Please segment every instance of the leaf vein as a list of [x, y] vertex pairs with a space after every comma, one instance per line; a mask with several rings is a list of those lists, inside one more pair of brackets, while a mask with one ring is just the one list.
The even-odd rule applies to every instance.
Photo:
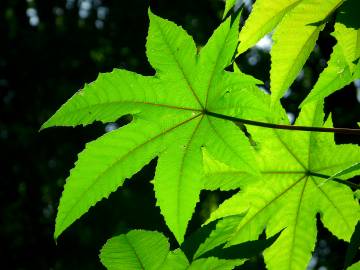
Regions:
[[[201, 115], [202, 114], [198, 114], [182, 122], [181, 122], [174, 126], [160, 133], [137, 146], [129, 151], [124, 155], [117, 159], [108, 167], [96, 177], [91, 185], [82, 192], [78, 198], [83, 198], [86, 193], [98, 183], [103, 175], [110, 169], [114, 167], [119, 162], [127, 157], [131, 154], [138, 149], [164, 135], [170, 132], [178, 127], [187, 123]], [[62, 218], [62, 222], [57, 226], [61, 226], [67, 219], [74, 209], [79, 203], [80, 199], [78, 199], [76, 203], [75, 202], [69, 210], [68, 210], [66, 215]]]

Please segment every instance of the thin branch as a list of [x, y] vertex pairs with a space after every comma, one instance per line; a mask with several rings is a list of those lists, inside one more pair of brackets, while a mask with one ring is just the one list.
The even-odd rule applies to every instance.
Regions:
[[225, 115], [212, 112], [208, 111], [204, 111], [205, 114], [210, 116], [243, 124], [262, 127], [266, 128], [277, 129], [281, 129], [293, 131], [299, 131], [318, 132], [339, 133], [353, 135], [360, 135], [360, 129], [340, 128], [328, 128], [320, 127], [302, 126], [290, 125], [276, 124], [257, 121], [244, 119]]

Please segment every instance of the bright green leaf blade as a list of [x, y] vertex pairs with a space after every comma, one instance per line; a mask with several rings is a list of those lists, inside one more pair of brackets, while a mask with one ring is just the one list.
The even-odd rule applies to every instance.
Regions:
[[152, 159], [157, 156], [163, 147], [164, 136], [172, 132], [177, 126], [187, 122], [188, 119], [180, 121], [174, 123], [169, 127], [165, 128], [143, 120], [138, 120], [124, 127], [106, 134], [95, 141], [87, 144], [85, 150], [80, 153], [74, 169], [71, 170], [70, 175], [66, 182], [60, 202], [56, 219], [55, 234], [55, 239], [70, 225], [77, 219], [85, 213], [97, 202], [106, 197], [112, 192], [122, 185], [125, 179], [130, 177], [137, 172]]
[[200, 109], [199, 99], [198, 94], [193, 86], [196, 74], [197, 74], [196, 55], [197, 50], [193, 39], [182, 28], [171, 22], [161, 18], [155, 15], [149, 10], [150, 25], [147, 39], [146, 50], [147, 56], [150, 63], [157, 71], [157, 75], [161, 78], [172, 82], [181, 95], [188, 100], [188, 106]]
[[307, 103], [316, 101], [322, 99], [347, 85], [357, 78], [355, 62], [360, 58], [360, 46], [359, 42], [360, 32], [360, 24], [358, 21], [358, 10], [360, 10], [360, 2], [356, 0], [350, 0], [345, 2], [343, 6], [339, 10], [335, 25], [335, 30], [333, 34], [337, 41], [337, 43], [334, 47], [333, 52], [328, 63], [328, 65], [320, 75], [319, 79], [307, 98], [303, 101], [302, 105]]
[[[215, 157], [230, 155], [227, 161], [240, 167], [247, 167], [251, 171], [256, 170], [251, 148], [243, 134], [233, 126], [227, 126], [215, 120], [213, 129], [200, 123], [206, 117], [200, 98], [204, 101], [207, 95], [212, 98], [210, 104], [222, 98], [223, 91], [232, 90], [242, 93], [237, 96], [236, 106], [243, 106], [243, 113], [250, 100], [245, 98], [247, 89], [255, 90], [256, 79], [239, 73], [231, 75], [223, 70], [230, 63], [236, 47], [236, 39], [239, 16], [231, 26], [230, 20], [223, 23], [210, 39], [201, 56], [197, 56], [195, 44], [185, 31], [173, 23], [160, 18], [149, 12], [150, 24], [147, 45], [147, 54], [150, 62], [156, 70], [156, 76], [146, 77], [122, 70], [103, 75], [90, 87], [76, 95], [50, 120], [51, 124], [87, 124], [94, 120], [113, 121], [123, 114], [132, 114], [136, 121], [128, 126], [112, 132], [87, 145], [86, 150], [79, 155], [79, 159], [67, 182], [60, 202], [55, 231], [55, 237], [59, 236], [64, 230], [98, 201], [106, 197], [153, 158], [158, 156], [159, 160], [154, 183], [158, 203], [167, 223], [177, 239], [181, 244], [186, 230], [187, 224], [191, 217], [203, 185], [203, 170], [202, 149], [206, 146]], [[220, 132], [222, 127], [232, 134], [244, 148], [235, 147], [235, 151], [231, 152], [232, 137], [225, 134], [220, 144], [210, 143], [215, 135], [213, 130]], [[229, 107], [233, 103], [223, 103], [222, 111], [231, 111], [235, 109]], [[230, 80], [230, 76], [241, 79]], [[204, 67], [199, 69], [199, 61]], [[80, 112], [73, 110], [81, 107]], [[250, 99], [255, 100], [252, 94]]]
[[360, 270], [360, 261], [358, 262], [357, 262], [347, 268], [347, 270]]
[[340, 0], [331, 0], [327, 1], [313, 0], [301, 1], [297, 6], [293, 8], [277, 27], [273, 36], [274, 44], [271, 52], [272, 62], [270, 75], [271, 79], [271, 91], [272, 103], [277, 102], [284, 94], [298, 74], [314, 47], [320, 31], [324, 28], [327, 17], [344, 1]]
[[136, 270], [140, 269], [151, 270], [158, 270], [167, 258], [169, 251], [169, 244], [166, 238], [161, 233], [157, 232], [138, 230], [133, 230], [128, 233], [114, 237], [108, 240], [101, 250], [100, 255], [100, 259], [104, 266], [109, 270]]
[[248, 75], [246, 75], [240, 72], [223, 72], [215, 77], [216, 85], [209, 98], [208, 110], [214, 112], [226, 115], [255, 120], [262, 120], [263, 116], [271, 114], [269, 103], [269, 96], [260, 90], [255, 84], [262, 84], [262, 82]]
[[[329, 177], [343, 171], [345, 173], [337, 175], [337, 178], [345, 180], [360, 174], [358, 170], [352, 170], [351, 167], [358, 163], [360, 159], [359, 146], [352, 144], [344, 144], [340, 147], [333, 143], [334, 134], [329, 133], [311, 133], [310, 139], [311, 151], [308, 156], [309, 157], [308, 161], [311, 171], [329, 176]], [[333, 127], [330, 115], [324, 125], [326, 127]], [[316, 106], [316, 102], [308, 105], [304, 106], [303, 111], [305, 111], [312, 107]], [[322, 120], [322, 114], [319, 114], [317, 121], [313, 122], [313, 125], [318, 125]], [[300, 124], [310, 125], [309, 120]], [[337, 153], [337, 158], [334, 160], [333, 153]], [[326, 182], [326, 178], [321, 181]], [[318, 159], [320, 155], [322, 159]], [[343, 162], [339, 162], [340, 159]]]
[[305, 269], [312, 256], [311, 253], [315, 247], [316, 235], [316, 210], [312, 208], [312, 204], [302, 203], [309, 200], [311, 201], [311, 196], [315, 196], [312, 192], [312, 185], [306, 177], [305, 180], [299, 183], [294, 189], [287, 202], [283, 201], [283, 203], [287, 203], [287, 206], [281, 209], [271, 220], [269, 226], [267, 229], [267, 234], [271, 235], [288, 225], [283, 231], [277, 241], [268, 249], [264, 253], [265, 262], [269, 269]]
[[[302, 188], [301, 183], [304, 178], [296, 174], [285, 175], [280, 177], [275, 173], [267, 175], [264, 181], [261, 181], [247, 187], [244, 194], [239, 193], [239, 196], [235, 196], [230, 200], [229, 200], [214, 213], [214, 218], [219, 218], [218, 214], [227, 216], [242, 212], [246, 209], [248, 211], [246, 215], [239, 224], [229, 243], [230, 245], [241, 243], [247, 241], [256, 240], [268, 223], [279, 225], [277, 232], [282, 230], [286, 225], [280, 225], [279, 220], [276, 219], [276, 211], [279, 205], [279, 204], [287, 202], [289, 207], [293, 205], [291, 209], [295, 209], [297, 196], [300, 196]], [[290, 215], [286, 220], [289, 221]], [[275, 234], [275, 231], [269, 235]]]
[[248, 171], [244, 170], [235, 169], [215, 159], [204, 149], [203, 152], [204, 167], [205, 175], [205, 180], [204, 189], [209, 190], [214, 190], [219, 189], [223, 191], [231, 190], [241, 188], [254, 181], [260, 176], [251, 174], [250, 175]]
[[339, 9], [335, 24], [335, 30], [334, 35], [338, 43], [340, 43], [346, 60], [351, 70], [353, 71], [355, 66], [355, 61], [359, 61], [360, 53], [359, 39], [360, 33], [360, 22], [358, 16], [358, 12], [360, 8], [360, 2], [356, 0], [347, 0]]
[[210, 95], [214, 95], [218, 89], [216, 77], [217, 73], [222, 73], [224, 68], [230, 65], [232, 59], [237, 45], [237, 38], [239, 25], [240, 13], [231, 25], [231, 18], [229, 18], [218, 27], [214, 32], [207, 43], [200, 51], [198, 69], [198, 79], [196, 82], [196, 88], [202, 103], [207, 107], [211, 99]]
[[[208, 97], [215, 97], [221, 87], [221, 80], [224, 68], [231, 63], [237, 43], [237, 34], [239, 22], [239, 16], [231, 26], [229, 19], [220, 25], [201, 51], [196, 65], [193, 61], [196, 55], [192, 40], [183, 30], [174, 24], [155, 16], [150, 11], [150, 27], [147, 48], [148, 59], [157, 70], [158, 74], [163, 80], [174, 81], [181, 89], [175, 91], [181, 93], [185, 90], [204, 106], [208, 101]], [[160, 155], [158, 166], [154, 182], [157, 201], [166, 222], [178, 241], [182, 243], [187, 224], [190, 219], [199, 196], [200, 191], [203, 187], [203, 174], [201, 148], [205, 144], [208, 136], [211, 140], [216, 134], [207, 127], [193, 126], [194, 130], [183, 131], [188, 135], [182, 137], [189, 141], [176, 142], [177, 146], [170, 147]], [[246, 144], [243, 136], [242, 145], [246, 148], [240, 150], [244, 153], [236, 156], [237, 162], [245, 165], [254, 171], [253, 160], [250, 145]], [[223, 143], [219, 146], [211, 143], [208, 145], [209, 151], [220, 151], [223, 157], [225, 152], [229, 152], [229, 141], [224, 141], [228, 144]], [[253, 88], [255, 79], [248, 77], [247, 85], [251, 82]], [[239, 130], [236, 135], [242, 136]], [[197, 129], [202, 131], [197, 135]], [[167, 179], [173, 179], [172, 183]]]
[[[346, 186], [333, 182], [319, 188], [320, 179], [312, 177], [305, 178], [306, 182], [302, 183], [303, 189], [296, 200], [298, 204], [294, 206], [294, 210], [289, 209], [292, 202], [288, 200], [286, 207], [280, 210], [271, 222], [270, 228], [266, 230], [271, 234], [277, 231], [282, 226], [289, 225], [282, 233], [278, 240], [264, 253], [266, 263], [270, 269], [305, 269], [311, 257], [311, 253], [315, 246], [316, 236], [316, 211], [321, 212], [321, 220], [325, 226], [335, 235], [340, 239], [349, 241], [350, 237], [359, 218], [359, 205], [353, 200], [351, 190]], [[283, 221], [285, 217], [289, 217], [289, 210], [294, 214], [292, 223], [289, 219], [285, 224]], [[278, 256], [285, 259], [279, 260], [273, 256]]]
[[[241, 220], [227, 241], [227, 246], [234, 245], [257, 239], [265, 228], [267, 236], [272, 236], [282, 231], [280, 236], [273, 245], [264, 252], [265, 261], [268, 269], [305, 269], [311, 257], [311, 253], [315, 247], [316, 235], [316, 214], [321, 212], [321, 222], [338, 238], [348, 242], [360, 217], [360, 208], [351, 191], [347, 186], [331, 181], [321, 184], [325, 179], [308, 175], [320, 168], [327, 172], [336, 171], [347, 168], [348, 164], [354, 164], [354, 159], [359, 160], [360, 151], [359, 147], [348, 145], [335, 145], [332, 134], [324, 134], [305, 132], [290, 133], [285, 131], [269, 130], [249, 126], [248, 130], [256, 144], [259, 158], [258, 162], [262, 175], [261, 179], [251, 183], [246, 180], [246, 175], [239, 169], [238, 173], [245, 181], [241, 184], [241, 191], [223, 203], [211, 216], [210, 221], [220, 218], [232, 216], [246, 212], [245, 216]], [[322, 103], [305, 105], [295, 124], [313, 126], [321, 126], [323, 116]], [[226, 166], [217, 166], [219, 169], [217, 177], [237, 174], [233, 168], [226, 170]], [[340, 153], [339, 158], [333, 159], [333, 153]], [[357, 172], [353, 171], [345, 175], [348, 177]], [[274, 107], [280, 114], [281, 108]], [[329, 126], [332, 122], [328, 121], [325, 125]], [[237, 183], [242, 183], [240, 178]], [[215, 169], [211, 173], [217, 173]]]
[[240, 33], [239, 37], [240, 43], [238, 49], [238, 54], [241, 54], [254, 45], [266, 34], [272, 31], [287, 13], [295, 7], [302, 0], [276, 0], [272, 1], [262, 0], [257, 0], [254, 5], [251, 13]]
[[207, 139], [205, 143], [206, 148], [215, 159], [220, 160], [229, 165], [235, 168], [241, 168], [253, 174], [256, 174], [258, 169], [256, 165], [255, 152], [253, 148], [252, 148], [248, 139], [239, 129], [234, 123], [224, 120], [211, 117], [206, 117], [205, 119], [209, 131]]
[[245, 261], [246, 260], [231, 260], [219, 259], [214, 257], [211, 257], [207, 258], [195, 260], [193, 263], [192, 261], [191, 265], [186, 269], [189, 270], [232, 270], [235, 268], [234, 267], [242, 265]]
[[54, 126], [75, 126], [80, 124], [85, 125], [89, 124], [95, 121], [110, 122], [114, 121], [126, 114], [132, 114], [141, 112], [148, 113], [154, 106], [168, 108], [174, 106], [180, 107], [186, 103], [169, 97], [167, 93], [161, 89], [160, 81], [151, 77], [142, 76], [138, 74], [124, 70], [115, 69], [110, 73], [100, 74], [96, 81], [90, 84], [85, 85], [84, 89], [80, 90], [67, 101], [47, 122], [43, 124], [42, 129]]
[[182, 251], [181, 249], [177, 249], [173, 251], [168, 253], [168, 255], [166, 259], [159, 269], [160, 270], [184, 270], [188, 269], [189, 265], [189, 262], [185, 255]]
[[[214, 218], [225, 215], [230, 216], [243, 210], [238, 208], [251, 200], [251, 205], [248, 212], [238, 225], [231, 237], [228, 245], [232, 245], [243, 242], [257, 239], [266, 226], [267, 235], [270, 236], [276, 232], [283, 231], [277, 240], [265, 253], [265, 260], [269, 269], [305, 269], [308, 262], [311, 256], [311, 252], [315, 244], [314, 232], [316, 232], [316, 226], [315, 217], [310, 219], [304, 217], [312, 207], [309, 204], [306, 209], [299, 207], [304, 196], [309, 197], [309, 192], [304, 192], [304, 187], [306, 183], [301, 181], [305, 178], [296, 179], [293, 175], [279, 178], [273, 177], [254, 185], [247, 189], [243, 195], [239, 195], [228, 200], [215, 214]], [[282, 204], [287, 204], [285, 209], [278, 208]], [[292, 265], [293, 261], [297, 262], [296, 266]]]
[[345, 60], [345, 57], [338, 43], [334, 48], [334, 50], [329, 61], [328, 60], [328, 65], [320, 75], [320, 76], [314, 87], [306, 98], [300, 106], [316, 101], [324, 99], [325, 97], [351, 83], [352, 79], [352, 74]]
[[225, 0], [225, 7], [223, 15], [223, 20], [229, 12], [234, 6], [236, 2], [236, 0]]
[[340, 239], [349, 242], [352, 234], [360, 216], [360, 212], [358, 202], [354, 198], [353, 193], [349, 187], [333, 182], [327, 182], [326, 184], [322, 184], [322, 180], [314, 178], [314, 182], [316, 185], [316, 193], [319, 197], [319, 203], [321, 210], [321, 220], [325, 226], [327, 228]]
[[161, 153], [156, 170], [154, 181], [154, 187], [157, 200], [157, 205], [159, 206], [167, 224], [179, 243], [183, 242], [188, 223], [194, 211], [196, 203], [199, 199], [200, 192], [203, 187], [203, 174], [201, 150], [201, 141], [199, 141], [201, 129], [201, 125], [203, 120], [202, 117], [194, 121], [179, 131], [177, 141], [171, 146]]

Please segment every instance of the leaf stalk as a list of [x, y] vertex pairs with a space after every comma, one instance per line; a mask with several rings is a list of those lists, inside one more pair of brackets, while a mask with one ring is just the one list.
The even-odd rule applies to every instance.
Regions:
[[218, 118], [235, 122], [247, 125], [257, 126], [267, 128], [276, 129], [280, 129], [294, 131], [300, 131], [317, 132], [338, 133], [352, 135], [360, 135], [360, 129], [342, 128], [328, 128], [322, 127], [300, 126], [292, 125], [276, 124], [263, 122], [245, 119], [240, 118], [221, 114], [205, 110], [204, 113], [207, 115]]

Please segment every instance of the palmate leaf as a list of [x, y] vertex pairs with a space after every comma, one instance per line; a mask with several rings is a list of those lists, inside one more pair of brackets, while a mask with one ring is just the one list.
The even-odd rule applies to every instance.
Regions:
[[360, 74], [357, 70], [359, 66], [360, 50], [360, 23], [358, 17], [358, 12], [360, 9], [360, 2], [356, 0], [347, 0], [340, 9], [336, 19], [334, 35], [338, 43], [334, 46], [333, 51], [327, 66], [321, 74], [317, 82], [307, 98], [303, 102], [303, 104], [320, 100], [349, 84], [354, 80], [360, 78]]
[[235, 168], [244, 168], [251, 173], [257, 173], [254, 151], [245, 135], [231, 122], [208, 116], [207, 111], [244, 116], [257, 119], [268, 110], [269, 105], [259, 98], [261, 91], [255, 86], [259, 81], [245, 74], [228, 72], [223, 70], [231, 63], [237, 44], [239, 17], [231, 24], [230, 18], [220, 25], [199, 54], [191, 37], [180, 27], [149, 12], [150, 24], [146, 47], [149, 61], [156, 70], [156, 75], [147, 77], [124, 70], [115, 70], [111, 73], [101, 74], [96, 81], [86, 86], [65, 103], [42, 127], [46, 128], [52, 126], [73, 126], [81, 124], [85, 125], [95, 121], [110, 122], [126, 114], [133, 114], [133, 120], [129, 125], [109, 133], [86, 145], [85, 149], [79, 156], [75, 166], [66, 182], [59, 206], [56, 220], [55, 237], [57, 238], [63, 231], [97, 202], [114, 191], [152, 159], [158, 156], [158, 163], [155, 174], [154, 187], [158, 204], [167, 224], [179, 242], [183, 241], [188, 221], [191, 217], [203, 186], [203, 166], [202, 149], [206, 149], [211, 155]]
[[[258, 181], [253, 181], [253, 176], [249, 177], [245, 171], [234, 169], [220, 163], [216, 166], [207, 167], [208, 180], [204, 187], [214, 189], [218, 179], [223, 179], [222, 188], [240, 187], [241, 191], [223, 203], [212, 215], [209, 221], [226, 217], [224, 221], [218, 222], [218, 227], [199, 250], [200, 254], [205, 253], [208, 247], [214, 248], [210, 243], [220, 244], [226, 237], [227, 246], [257, 239], [265, 228], [268, 238], [283, 230], [275, 243], [264, 252], [265, 261], [269, 269], [305, 269], [309, 261], [316, 242], [316, 215], [320, 212], [320, 219], [327, 229], [340, 239], [349, 241], [360, 216], [360, 210], [358, 202], [354, 198], [353, 193], [348, 186], [332, 181], [326, 181], [325, 175], [332, 175], [349, 167], [360, 160], [360, 148], [355, 145], [335, 145], [332, 134], [301, 132], [287, 132], [276, 130], [266, 130], [255, 127], [247, 127], [257, 145], [262, 176]], [[322, 104], [310, 104], [304, 107], [297, 121], [298, 125], [321, 126], [323, 121]], [[223, 223], [231, 216], [247, 213], [229, 233], [229, 225], [224, 229]], [[358, 174], [358, 171], [351, 171], [338, 177], [342, 179], [346, 179]], [[326, 126], [331, 126], [331, 121], [327, 121]], [[280, 118], [275, 122], [281, 122]]]
[[343, 2], [343, 0], [277, 0], [273, 1], [257, 0], [254, 5], [253, 10], [239, 36], [240, 42], [238, 53], [242, 53], [252, 46], [263, 36], [268, 33], [276, 27], [273, 37], [274, 43], [271, 52], [271, 56], [272, 62], [270, 76], [270, 86], [272, 94], [272, 103], [274, 104], [281, 98], [298, 74], [314, 47], [320, 31], [324, 28], [327, 19]]
[[212, 257], [196, 260], [190, 263], [183, 252], [179, 249], [171, 251], [169, 244], [165, 236], [158, 232], [138, 230], [133, 230], [128, 233], [114, 237], [108, 240], [101, 250], [100, 255], [100, 259], [104, 266], [109, 270], [136, 270], [140, 269], [149, 270], [225, 270], [231, 270], [236, 266], [243, 264], [244, 260], [235, 259], [231, 260], [220, 259]]

